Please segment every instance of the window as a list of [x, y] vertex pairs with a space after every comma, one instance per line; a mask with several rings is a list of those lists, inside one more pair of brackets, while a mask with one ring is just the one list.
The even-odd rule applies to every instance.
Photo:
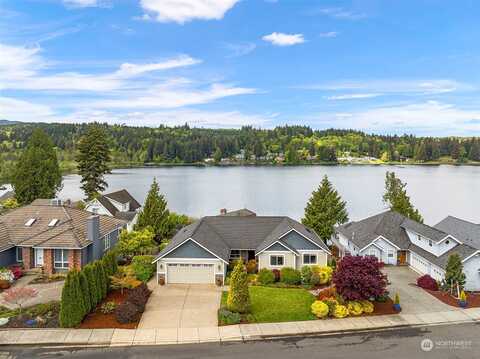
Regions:
[[99, 210], [99, 208], [97, 207], [92, 207], [91, 210], [93, 214], [98, 214]]
[[421, 236], [419, 235], [417, 235], [417, 238], [420, 242], [421, 240]]
[[433, 245], [431, 240], [429, 240], [429, 246], [432, 246]]
[[271, 256], [270, 257], [270, 265], [273, 266], [283, 266], [284, 264], [284, 258], [283, 256], [279, 256], [273, 255]]
[[68, 269], [69, 264], [68, 262], [68, 258], [69, 250], [65, 249], [54, 249], [54, 268], [61, 269]]
[[230, 259], [235, 260], [235, 259], [239, 259], [240, 257], [240, 250], [231, 250], [230, 257]]
[[394, 254], [392, 250], [389, 250], [388, 252], [388, 256], [389, 258], [393, 258], [394, 256]]
[[303, 264], [316, 264], [317, 262], [317, 256], [314, 254], [304, 254], [303, 257]]
[[22, 248], [20, 247], [16, 247], [16, 260], [17, 262], [21, 262], [23, 261]]
[[103, 240], [104, 244], [104, 251], [106, 251], [110, 248], [111, 244], [111, 236], [112, 232], [110, 233], [109, 233], [105, 235]]

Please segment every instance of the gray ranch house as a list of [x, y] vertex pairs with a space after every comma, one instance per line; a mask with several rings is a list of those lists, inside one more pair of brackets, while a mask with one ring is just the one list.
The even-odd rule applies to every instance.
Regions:
[[409, 219], [394, 211], [387, 211], [356, 222], [351, 222], [337, 227], [335, 236], [330, 239], [334, 245], [334, 251], [341, 257], [347, 254], [358, 255], [370, 255], [389, 265], [407, 265], [420, 274], [427, 274], [439, 281], [444, 279], [446, 266], [449, 256], [454, 253], [459, 254], [462, 260], [466, 277], [466, 290], [475, 291], [480, 291], [480, 225], [450, 216], [447, 217], [434, 226], [429, 226]]
[[328, 248], [315, 232], [289, 217], [263, 216], [257, 216], [251, 211], [245, 209], [227, 213], [223, 210], [222, 215], [204, 217], [179, 231], [165, 248], [159, 254], [154, 261], [157, 268], [157, 283], [161, 280], [167, 283], [223, 283], [227, 270], [228, 264], [237, 259], [252, 260], [257, 260], [258, 268], [279, 269], [286, 267], [290, 267], [298, 269], [305, 265], [326, 265], [328, 256], [330, 252]]
[[14, 264], [21, 264], [27, 270], [35, 268], [42, 268], [48, 274], [75, 268], [79, 269], [90, 262], [99, 259], [111, 248], [116, 244], [120, 230], [126, 228], [126, 221], [103, 215], [93, 215], [85, 210], [77, 209], [63, 203], [58, 199], [37, 199], [31, 204], [12, 210], [0, 217], [0, 268]]

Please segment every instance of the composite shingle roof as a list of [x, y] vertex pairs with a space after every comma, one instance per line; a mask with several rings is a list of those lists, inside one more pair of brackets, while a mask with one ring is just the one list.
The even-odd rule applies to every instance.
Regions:
[[119, 203], [126, 204], [126, 203], [130, 203], [130, 211], [134, 211], [141, 207], [140, 203], [127, 191], [127, 190], [123, 189], [118, 191], [105, 194], [103, 196], [111, 199]]
[[328, 248], [324, 243], [315, 233], [299, 223], [288, 217], [272, 216], [230, 216], [220, 215], [218, 216], [207, 216], [179, 231], [157, 258], [161, 257], [175, 248], [188, 239], [191, 238], [214, 253], [225, 261], [229, 261], [230, 250], [234, 249], [253, 250], [260, 251], [271, 245], [286, 233], [292, 230], [296, 231], [313, 242], [319, 247], [328, 252]]
[[470, 246], [480, 250], [480, 225], [464, 220], [452, 216], [448, 216], [434, 226], [436, 228], [453, 236], [460, 241]]

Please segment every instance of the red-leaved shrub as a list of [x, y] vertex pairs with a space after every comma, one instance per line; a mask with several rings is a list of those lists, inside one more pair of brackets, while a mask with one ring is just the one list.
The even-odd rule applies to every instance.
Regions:
[[325, 289], [320, 290], [317, 296], [317, 299], [321, 301], [327, 298], [335, 298], [336, 294], [337, 294], [336, 290], [334, 286], [330, 286], [332, 287], [323, 288]]
[[422, 288], [434, 291], [437, 291], [438, 289], [438, 284], [435, 279], [433, 279], [430, 275], [426, 274], [417, 279], [417, 285]]
[[380, 270], [383, 264], [378, 261], [376, 257], [370, 256], [355, 256], [347, 255], [338, 262], [336, 270], [332, 278], [333, 283], [335, 284], [336, 290], [345, 300], [367, 300], [386, 294], [387, 278]]
[[8, 268], [12, 271], [15, 280], [16, 280], [23, 276], [24, 274], [22, 267], [18, 265], [13, 265]]
[[272, 269], [273, 275], [274, 273], [275, 281], [275, 282], [279, 282], [280, 280], [280, 270], [276, 269]]

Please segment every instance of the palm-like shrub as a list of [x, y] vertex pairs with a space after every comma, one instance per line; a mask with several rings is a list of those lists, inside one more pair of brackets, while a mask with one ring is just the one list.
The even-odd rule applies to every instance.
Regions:
[[235, 267], [232, 273], [230, 280], [230, 288], [228, 293], [227, 302], [227, 309], [233, 312], [244, 313], [248, 312], [250, 305], [250, 300], [248, 284], [248, 275], [244, 267], [243, 263], [238, 262]]
[[384, 295], [386, 291], [387, 281], [387, 277], [381, 271], [382, 264], [374, 257], [370, 256], [363, 257], [347, 255], [337, 264], [337, 269], [332, 279], [337, 291], [344, 300], [367, 300], [371, 298]]

